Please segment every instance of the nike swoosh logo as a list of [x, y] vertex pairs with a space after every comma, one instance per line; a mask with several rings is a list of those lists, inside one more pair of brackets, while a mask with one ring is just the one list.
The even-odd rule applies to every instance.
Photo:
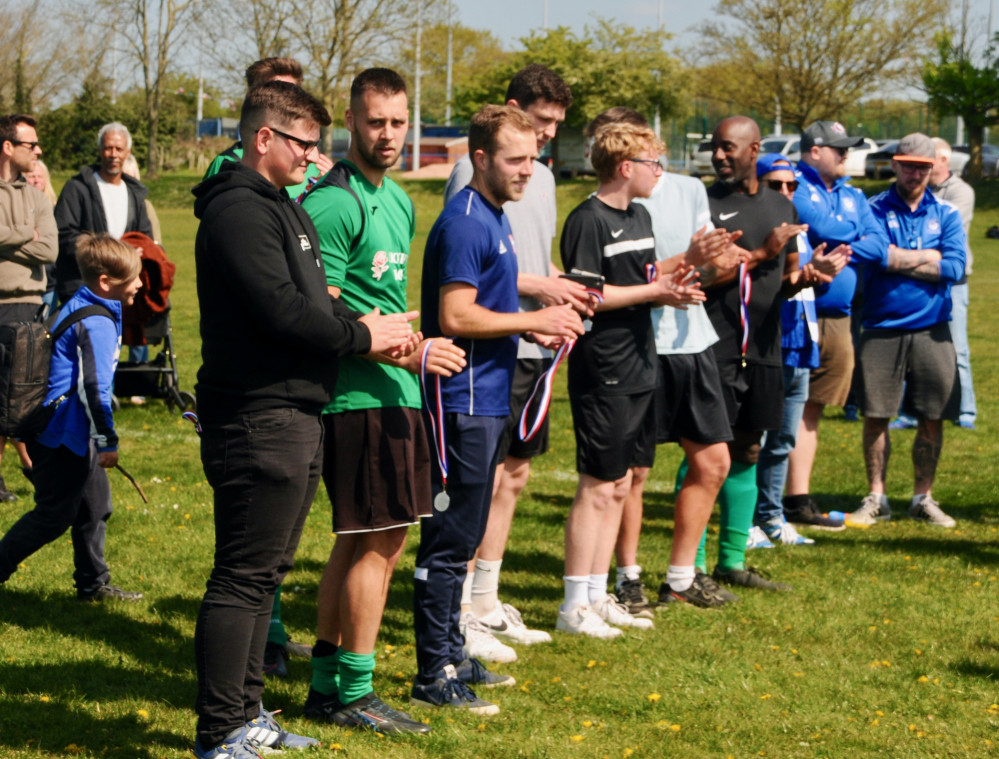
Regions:
[[723, 221], [729, 219], [733, 217], [739, 213], [737, 210], [736, 212], [732, 212], [727, 214], [719, 214], [719, 219]]
[[615, 232], [611, 232], [611, 236], [616, 239], [617, 238], [623, 233], [623, 229], [620, 229]]
[[497, 625], [491, 624], [487, 625], [490, 630], [498, 632], [503, 632], [507, 630], [508, 625], [505, 620]]

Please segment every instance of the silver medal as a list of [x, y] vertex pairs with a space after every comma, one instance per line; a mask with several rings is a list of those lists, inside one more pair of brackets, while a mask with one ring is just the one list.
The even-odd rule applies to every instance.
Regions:
[[449, 508], [450, 502], [450, 497], [446, 491], [440, 491], [435, 497], [433, 503], [435, 511], [444, 512]]

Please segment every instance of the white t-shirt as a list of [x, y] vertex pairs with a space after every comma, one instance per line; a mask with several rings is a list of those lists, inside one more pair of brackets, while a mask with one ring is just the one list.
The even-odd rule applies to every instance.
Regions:
[[127, 187], [124, 181], [116, 185], [106, 181], [98, 174], [94, 174], [99, 189], [107, 222], [108, 234], [116, 239], [120, 239], [126, 230], [128, 215], [128, 204], [129, 200]]
[[[515, 242], [518, 272], [544, 276], [551, 276], [551, 245], [556, 233], [557, 220], [554, 176], [548, 167], [535, 160], [534, 172], [520, 201], [504, 203], [503, 210], [509, 221]], [[470, 158], [466, 155], [460, 159], [452, 170], [444, 191], [445, 204], [472, 180], [473, 170]], [[526, 340], [519, 340], [518, 358], [545, 358], [551, 356], [550, 351]], [[519, 304], [520, 311], [534, 311], [542, 307], [538, 300], [520, 295]]]
[[[688, 250], [691, 237], [703, 227], [713, 228], [705, 187], [699, 179], [673, 173], [663, 173], [649, 198], [636, 198], [634, 202], [644, 205], [649, 210], [652, 220], [657, 260], [664, 260]], [[685, 311], [669, 307], [652, 308], [652, 317], [657, 353], [661, 355], [702, 353], [719, 340], [703, 305], [690, 305]]]

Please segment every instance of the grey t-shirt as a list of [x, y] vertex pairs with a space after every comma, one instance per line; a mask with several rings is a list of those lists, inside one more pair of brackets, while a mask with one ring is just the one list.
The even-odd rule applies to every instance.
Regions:
[[[548, 167], [535, 160], [534, 171], [521, 201], [504, 203], [503, 210], [509, 221], [513, 234], [519, 272], [549, 277], [551, 270], [551, 245], [556, 233], [557, 219], [554, 176]], [[445, 186], [444, 199], [445, 204], [471, 181], [473, 171], [470, 158], [466, 155], [456, 163]], [[518, 358], [547, 358], [552, 352], [522, 338], [519, 342]], [[537, 310], [543, 306], [536, 299], [521, 295], [518, 300], [521, 312]]]
[[975, 195], [974, 189], [960, 177], [951, 173], [945, 181], [937, 186], [931, 187], [934, 196], [939, 200], [948, 202], [957, 208], [961, 216], [967, 242], [965, 273], [966, 277], [972, 273], [973, 258], [970, 243], [970, 227], [974, 213]]
[[[713, 229], [706, 191], [703, 183], [697, 178], [663, 172], [650, 198], [636, 198], [635, 202], [645, 206], [651, 215], [656, 248], [656, 259], [664, 260], [686, 251], [693, 235], [704, 226]], [[659, 307], [651, 310], [657, 353], [661, 355], [702, 353], [719, 340], [703, 305], [690, 305], [685, 311], [669, 307]]]

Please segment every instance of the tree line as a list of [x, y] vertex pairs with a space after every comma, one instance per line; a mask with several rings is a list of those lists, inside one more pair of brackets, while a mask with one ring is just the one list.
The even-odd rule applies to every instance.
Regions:
[[[96, 157], [95, 129], [112, 118], [125, 122], [135, 134], [135, 152], [150, 174], [177, 163], [176, 146], [191, 142], [201, 80], [204, 116], [236, 116], [243, 89], [242, 72], [255, 59], [278, 55], [299, 58], [307, 73], [306, 85], [341, 123], [350, 81], [359, 70], [375, 64], [396, 68], [411, 81], [415, 70], [417, 20], [422, 30], [421, 61], [422, 121], [442, 124], [448, 111], [461, 122], [486, 102], [500, 102], [511, 73], [531, 61], [554, 68], [572, 87], [576, 101], [566, 117], [569, 125], [583, 125], [610, 105], [626, 105], [663, 119], [685, 118], [697, 108], [707, 122], [735, 112], [749, 113], [765, 124], [780, 118], [787, 131], [821, 118], [845, 120], [866, 102], [928, 102], [938, 118], [960, 114], [968, 125], [974, 158], [987, 126], [999, 120], [999, 71], [992, 46], [967, 34], [968, 17], [947, 23], [957, 11], [953, 0], [719, 0], [710, 19], [699, 26], [694, 44], [680, 47], [671, 33], [653, 28], [639, 29], [598, 17], [579, 34], [565, 27], [525, 33], [518, 50], [506, 50], [492, 33], [445, 22], [446, 4], [427, 0], [10, 0], [0, 11], [0, 111], [33, 112], [38, 118], [48, 161], [54, 168], [73, 168]], [[451, 36], [453, 87], [449, 110], [445, 87], [448, 31]], [[934, 40], [925, 30], [941, 29]]]

